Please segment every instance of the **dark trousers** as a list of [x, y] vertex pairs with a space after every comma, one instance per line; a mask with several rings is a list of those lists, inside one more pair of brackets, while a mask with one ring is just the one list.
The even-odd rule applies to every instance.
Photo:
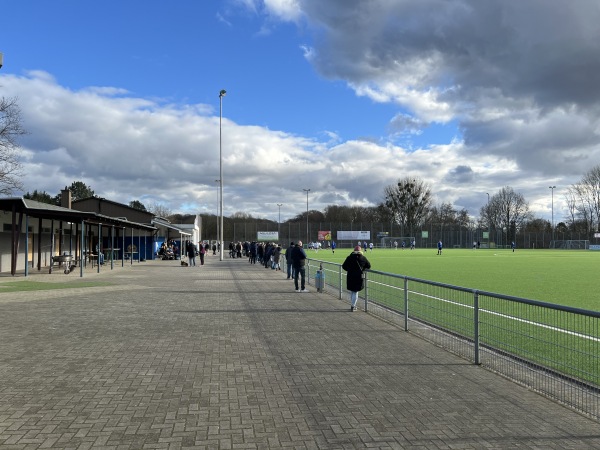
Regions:
[[297, 290], [299, 289], [299, 285], [298, 280], [300, 276], [300, 289], [303, 290], [305, 289], [305, 266], [300, 266], [299, 268], [297, 267], [294, 268], [294, 279], [295, 289]]

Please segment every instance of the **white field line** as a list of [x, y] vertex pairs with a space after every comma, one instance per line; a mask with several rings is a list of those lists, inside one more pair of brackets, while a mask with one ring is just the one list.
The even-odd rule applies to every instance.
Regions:
[[[563, 329], [558, 327], [547, 325], [541, 323], [528, 320], [505, 314], [484, 309], [480, 309], [479, 311], [504, 318], [510, 319], [515, 321], [532, 325], [566, 334], [596, 342], [600, 342], [600, 338], [584, 334]], [[460, 303], [431, 295], [409, 290], [412, 293], [424, 297], [466, 308], [473, 310], [473, 306]], [[389, 285], [384, 285], [396, 289], [403, 290], [403, 288], [399, 288]]]

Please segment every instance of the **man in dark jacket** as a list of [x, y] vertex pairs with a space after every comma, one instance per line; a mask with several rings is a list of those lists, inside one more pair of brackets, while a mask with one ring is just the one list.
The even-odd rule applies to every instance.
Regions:
[[347, 288], [351, 293], [350, 297], [351, 303], [350, 311], [355, 311], [358, 298], [358, 292], [364, 289], [364, 285], [363, 274], [364, 270], [370, 269], [371, 265], [367, 258], [363, 254], [360, 246], [356, 246], [353, 252], [347, 257], [342, 266], [342, 267], [347, 273], [346, 282], [347, 280]]
[[[302, 241], [298, 241], [291, 254], [292, 259], [292, 263], [294, 271], [294, 280], [295, 288], [296, 292], [309, 292], [305, 287], [305, 267], [307, 256], [304, 250]], [[298, 277], [300, 276], [300, 287], [299, 289]]]
[[292, 278], [294, 274], [293, 270], [292, 257], [292, 252], [295, 247], [295, 246], [294, 242], [291, 242], [289, 247], [286, 250], [285, 256], [286, 260], [287, 270], [287, 279], [288, 279]]

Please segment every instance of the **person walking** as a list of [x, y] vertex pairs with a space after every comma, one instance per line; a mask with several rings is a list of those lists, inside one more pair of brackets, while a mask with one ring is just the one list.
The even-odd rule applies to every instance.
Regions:
[[295, 247], [295, 246], [294, 242], [291, 242], [289, 246], [286, 250], [285, 256], [286, 260], [287, 270], [287, 279], [294, 278], [295, 278], [294, 275], [292, 259], [292, 252]]
[[371, 265], [367, 258], [363, 254], [360, 246], [356, 246], [353, 251], [345, 260], [342, 267], [347, 273], [346, 280], [347, 289], [350, 291], [350, 300], [351, 304], [350, 311], [352, 312], [356, 310], [356, 305], [358, 298], [358, 293], [364, 289], [364, 281], [363, 274], [364, 270], [370, 269]]
[[443, 245], [441, 240], [439, 240], [437, 245], [438, 251], [437, 250], [437, 255], [441, 255], [442, 253]]
[[272, 268], [273, 270], [280, 271], [280, 267], [281, 247], [278, 243], [274, 250], [272, 255], [273, 263]]
[[[294, 272], [294, 283], [296, 292], [309, 292], [305, 286], [305, 278], [306, 276], [305, 267], [307, 256], [304, 250], [302, 241], [298, 241], [292, 252], [292, 261]], [[299, 277], [300, 279], [300, 287], [299, 284]]]
[[[201, 244], [200, 247], [199, 253], [200, 261], [200, 265], [204, 265], [205, 260], [206, 248], [205, 246]], [[194, 264], [195, 266], [195, 263]]]
[[252, 264], [256, 264], [257, 257], [258, 251], [258, 245], [256, 241], [252, 241], [250, 245], [250, 253], [249, 262]]
[[190, 267], [196, 265], [196, 249], [192, 241], [187, 241], [186, 249]]

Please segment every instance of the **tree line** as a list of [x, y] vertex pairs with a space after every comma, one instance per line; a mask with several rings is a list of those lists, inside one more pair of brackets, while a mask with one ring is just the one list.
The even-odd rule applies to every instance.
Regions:
[[[500, 231], [509, 240], [521, 232], [552, 232], [551, 221], [534, 217], [524, 196], [507, 185], [488, 197], [488, 202], [480, 208], [478, 219], [471, 217], [466, 209], [458, 209], [449, 203], [434, 204], [432, 188], [425, 182], [417, 177], [405, 177], [383, 189], [384, 200], [377, 205], [369, 207], [357, 206], [329, 205], [322, 211], [314, 210], [304, 211], [285, 221], [281, 224], [302, 222], [321, 223], [388, 223], [404, 230], [404, 235], [415, 235], [418, 230], [429, 228], [463, 230], [477, 228], [496, 233]], [[568, 215], [555, 226], [555, 231], [562, 233], [574, 232], [588, 234], [594, 231], [600, 231], [600, 166], [596, 166], [586, 173], [579, 182], [569, 187], [565, 196], [568, 207]], [[191, 214], [177, 214], [160, 204], [145, 205], [138, 200], [131, 200], [128, 205], [138, 210], [147, 211], [176, 223], [183, 222]], [[73, 201], [95, 196], [94, 190], [82, 181], [74, 181], [69, 187]], [[31, 193], [27, 192], [23, 197], [46, 203], [60, 205], [60, 193], [53, 196], [43, 191], [35, 190]], [[278, 223], [272, 220], [255, 217], [245, 212], [237, 212], [224, 219], [229, 222]], [[209, 222], [217, 216], [212, 214], [202, 214], [203, 219]]]

